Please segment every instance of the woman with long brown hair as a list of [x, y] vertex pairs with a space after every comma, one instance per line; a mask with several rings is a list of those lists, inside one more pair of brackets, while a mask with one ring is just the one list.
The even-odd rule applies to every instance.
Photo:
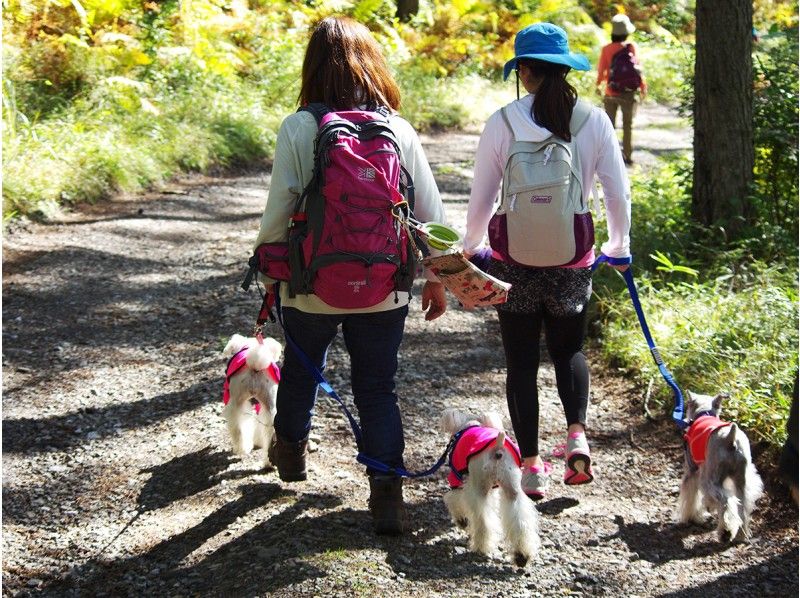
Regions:
[[[359, 308], [334, 307], [312, 293], [289, 294], [284, 283], [279, 287], [284, 326], [292, 338], [317, 368], [323, 371], [329, 346], [341, 329], [350, 359], [352, 392], [362, 431], [362, 454], [391, 468], [403, 468], [404, 435], [395, 387], [398, 355], [411, 293], [395, 290], [376, 304]], [[299, 99], [300, 105], [321, 104], [334, 111], [386, 109], [388, 125], [396, 138], [401, 162], [415, 184], [415, 216], [423, 221], [444, 222], [443, 204], [419, 139], [411, 125], [397, 114], [401, 95], [374, 38], [365, 26], [347, 17], [327, 17], [314, 29], [306, 50]], [[285, 118], [278, 133], [269, 192], [256, 244], [285, 242], [288, 237], [287, 225], [302, 192], [312, 178], [314, 166], [314, 142], [318, 127], [314, 114], [303, 109]], [[283, 481], [292, 482], [306, 480], [306, 450], [318, 385], [293, 349], [287, 347], [278, 391], [274, 442], [268, 454]], [[370, 491], [369, 505], [376, 533], [399, 534], [405, 528], [401, 478], [368, 468]], [[433, 320], [445, 312], [446, 302], [443, 285], [428, 272], [422, 291], [422, 309], [426, 311], [426, 320]]]
[[[589, 448], [585, 434], [589, 396], [589, 373], [582, 349], [586, 324], [586, 309], [591, 292], [591, 266], [595, 259], [590, 211], [586, 207], [596, 174], [603, 186], [609, 237], [601, 252], [613, 258], [629, 257], [630, 191], [622, 156], [611, 123], [600, 109], [578, 101], [577, 92], [566, 78], [570, 69], [589, 70], [588, 59], [570, 51], [565, 30], [548, 23], [538, 23], [521, 30], [515, 38], [515, 56], [504, 66], [505, 79], [513, 70], [528, 94], [497, 111], [489, 118], [479, 141], [474, 170], [475, 174], [468, 208], [464, 253], [497, 277], [512, 284], [506, 303], [496, 306], [507, 365], [506, 395], [512, 423], [523, 459], [523, 488], [533, 500], [544, 497], [552, 467], [540, 457], [538, 429], [539, 409], [537, 378], [540, 357], [539, 340], [542, 329], [555, 370], [557, 390], [564, 409], [567, 428], [564, 482], [571, 485], [590, 482], [593, 478]], [[575, 181], [564, 194], [573, 193], [583, 212], [564, 219], [562, 211], [539, 212], [529, 206], [556, 204], [552, 195], [533, 186], [520, 186], [503, 213], [502, 228], [492, 228], [502, 181], [508, 182], [512, 156], [523, 156], [531, 146], [545, 155], [538, 162], [519, 157], [514, 176], [527, 176], [532, 169], [544, 169], [556, 146], [571, 148], [563, 153], [571, 162], [557, 176], [541, 175], [551, 181], [570, 181], [570, 168]], [[576, 231], [574, 243], [566, 245], [570, 258], [535, 260], [517, 261], [497, 230], [507, 234], [513, 225], [532, 241], [525, 255], [564, 255], [561, 245], [566, 232]], [[546, 218], [565, 220], [566, 228], [554, 228]], [[519, 226], [521, 212], [531, 215]], [[483, 246], [488, 231], [491, 247]]]

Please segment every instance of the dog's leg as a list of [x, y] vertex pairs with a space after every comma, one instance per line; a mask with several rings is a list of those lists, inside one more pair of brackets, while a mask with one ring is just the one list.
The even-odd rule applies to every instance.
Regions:
[[485, 451], [471, 459], [468, 468], [469, 474], [463, 488], [465, 504], [469, 515], [469, 534], [472, 549], [487, 555], [491, 554], [492, 548], [495, 543], [495, 532], [498, 528], [497, 516], [490, 499], [490, 495], [494, 481], [493, 451]]
[[712, 478], [709, 470], [704, 470], [701, 479], [701, 487], [708, 498], [709, 503], [716, 507], [717, 515], [717, 534], [720, 542], [732, 541], [738, 534], [743, 522], [739, 514], [740, 502], [736, 495], [734, 481], [717, 473]]
[[457, 526], [462, 529], [467, 530], [469, 526], [469, 520], [468, 513], [464, 498], [465, 494], [463, 488], [456, 488], [448, 491], [444, 496], [444, 501], [453, 522]]
[[274, 426], [270, 423], [265, 426], [264, 433], [263, 461], [262, 465], [264, 469], [272, 465], [268, 455], [269, 447], [272, 441], [274, 434]]
[[248, 398], [244, 403], [236, 409], [236, 416], [238, 420], [238, 425], [240, 437], [239, 440], [239, 454], [249, 454], [253, 449], [255, 445], [256, 431], [256, 421], [254, 412]]
[[[252, 418], [242, 408], [237, 398], [232, 396], [230, 401], [223, 410], [223, 414], [230, 437], [232, 446], [232, 450], [235, 454], [240, 455], [249, 454], [253, 448], [253, 436], [254, 430]], [[249, 398], [245, 403], [249, 409]]]
[[752, 463], [748, 463], [744, 475], [744, 483], [739, 492], [740, 498], [742, 505], [742, 517], [743, 521], [742, 532], [742, 539], [747, 542], [751, 537], [751, 531], [750, 526], [751, 516], [755, 506], [755, 502], [761, 497], [763, 490], [763, 483], [755, 467]]
[[681, 485], [679, 498], [678, 521], [683, 524], [693, 523], [702, 524], [704, 521], [703, 514], [703, 510], [701, 506], [701, 495], [699, 491], [699, 475], [698, 471], [691, 471], [690, 467], [686, 465]]
[[540, 547], [540, 542], [538, 530], [538, 514], [533, 503], [521, 489], [521, 472], [514, 461], [509, 456], [507, 465], [502, 468], [499, 481], [501, 489], [501, 519], [507, 542], [512, 552], [514, 561], [517, 566], [523, 567], [537, 554]]

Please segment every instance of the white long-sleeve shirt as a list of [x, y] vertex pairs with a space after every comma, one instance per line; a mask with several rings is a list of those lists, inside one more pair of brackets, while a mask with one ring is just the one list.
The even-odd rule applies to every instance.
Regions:
[[[587, 121], [575, 137], [575, 142], [581, 163], [584, 200], [588, 201], [596, 174], [603, 188], [609, 239], [601, 247], [602, 252], [611, 257], [626, 257], [630, 255], [630, 220], [631, 210], [630, 185], [615, 132], [607, 115], [599, 108], [593, 107]], [[480, 138], [475, 160], [474, 177], [468, 207], [464, 251], [473, 254], [483, 246], [489, 221], [496, 209], [509, 150], [514, 140], [498, 109], [488, 120]], [[540, 142], [549, 137], [552, 132], [534, 123], [531, 113], [534, 95], [530, 94], [507, 105], [505, 110], [518, 141]], [[593, 249], [591, 253], [582, 263], [593, 261]]]
[[[280, 127], [277, 138], [269, 192], [255, 246], [268, 242], [285, 242], [288, 238], [288, 224], [299, 196], [312, 177], [314, 164], [314, 141], [318, 128], [315, 118], [310, 112], [302, 111], [291, 114], [285, 118]], [[446, 223], [441, 197], [417, 133], [407, 121], [399, 116], [393, 114], [389, 119], [389, 126], [395, 134], [400, 148], [401, 162], [408, 171], [415, 185], [415, 197], [414, 214], [418, 221]], [[405, 305], [410, 301], [409, 293], [399, 291], [395, 302], [395, 293], [391, 293], [383, 302], [369, 308], [353, 309], [343, 309], [330, 306], [313, 294], [288, 297], [287, 284], [281, 284], [280, 289], [282, 305], [313, 313], [344, 313], [385, 311]], [[428, 280], [437, 281], [436, 277], [426, 270], [425, 275]]]

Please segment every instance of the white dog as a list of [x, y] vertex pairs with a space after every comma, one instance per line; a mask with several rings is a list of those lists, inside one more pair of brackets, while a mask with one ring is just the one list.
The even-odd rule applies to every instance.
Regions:
[[235, 454], [249, 454], [256, 446], [264, 449], [264, 465], [268, 465], [267, 449], [274, 433], [273, 424], [276, 411], [277, 389], [280, 373], [277, 363], [281, 356], [282, 348], [279, 342], [269, 336], [259, 340], [234, 333], [223, 351], [223, 355], [229, 358], [223, 397], [224, 405], [223, 412]]
[[717, 533], [720, 541], [747, 541], [750, 537], [750, 519], [756, 500], [762, 495], [763, 483], [751, 460], [750, 445], [746, 434], [734, 423], [723, 422], [718, 417], [722, 400], [728, 396], [721, 394], [714, 397], [688, 392], [687, 417], [691, 424], [685, 435], [685, 465], [679, 499], [678, 518], [681, 523], [703, 523], [706, 509], [716, 513], [718, 517]]
[[[455, 524], [468, 531], [471, 549], [489, 555], [498, 537], [502, 531], [517, 566], [523, 567], [539, 551], [538, 514], [533, 503], [521, 489], [521, 460], [518, 448], [506, 437], [499, 414], [491, 412], [476, 416], [453, 409], [446, 409], [441, 416], [441, 427], [449, 434], [458, 437], [450, 456], [451, 471], [448, 477], [451, 489], [444, 497], [444, 501]], [[501, 516], [499, 521], [496, 510], [497, 494], [499, 494]], [[499, 486], [498, 493], [492, 490]]]

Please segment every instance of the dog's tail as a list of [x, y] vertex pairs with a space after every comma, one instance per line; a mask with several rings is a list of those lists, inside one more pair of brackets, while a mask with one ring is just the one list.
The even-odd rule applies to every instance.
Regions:
[[750, 445], [745, 434], [739, 432], [739, 429], [736, 423], [732, 423], [727, 428], [726, 440], [730, 450], [738, 454], [739, 461], [750, 462]]
[[497, 436], [497, 440], [494, 444], [494, 448], [499, 451], [505, 450], [506, 442], [506, 433], [501, 430]]

